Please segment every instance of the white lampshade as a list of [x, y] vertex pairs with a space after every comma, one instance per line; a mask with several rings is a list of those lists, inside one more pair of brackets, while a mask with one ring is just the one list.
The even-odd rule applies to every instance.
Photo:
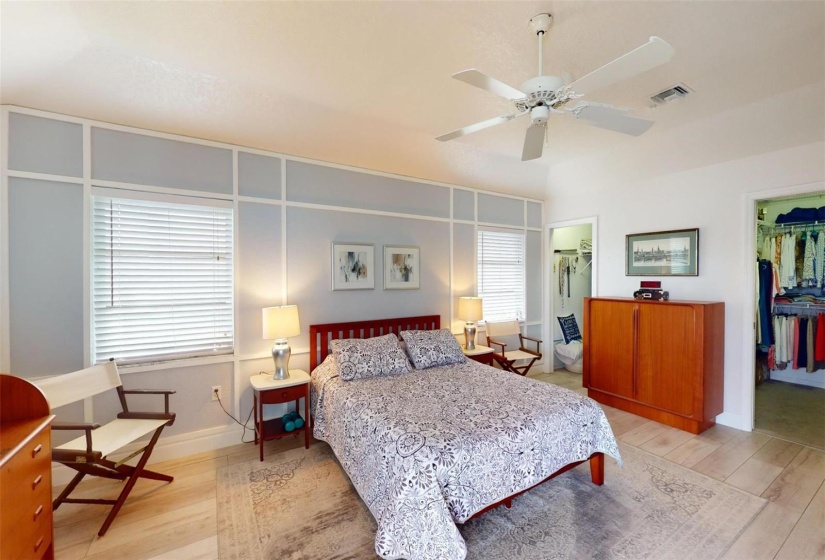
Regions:
[[263, 339], [282, 339], [299, 335], [300, 333], [300, 327], [298, 309], [296, 305], [287, 305], [264, 308], [262, 309]]
[[483, 319], [483, 315], [482, 298], [476, 297], [459, 297], [458, 314], [459, 319], [466, 321], [477, 321]]

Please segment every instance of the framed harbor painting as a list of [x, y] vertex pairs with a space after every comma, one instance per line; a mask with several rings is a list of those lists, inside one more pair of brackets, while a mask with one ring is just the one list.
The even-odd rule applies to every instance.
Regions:
[[698, 261], [699, 229], [689, 229], [633, 234], [626, 235], [626, 276], [698, 276]]
[[332, 287], [334, 291], [343, 290], [374, 289], [375, 272], [374, 267], [374, 245], [368, 244], [332, 243]]
[[384, 246], [384, 290], [409, 289], [420, 289], [420, 264], [419, 260], [420, 252], [418, 247], [410, 246]]

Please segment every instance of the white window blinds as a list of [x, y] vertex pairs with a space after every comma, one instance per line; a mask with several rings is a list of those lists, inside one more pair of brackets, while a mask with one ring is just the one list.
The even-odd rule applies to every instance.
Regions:
[[485, 321], [496, 321], [512, 319], [524, 320], [525, 314], [525, 235], [521, 232], [478, 229], [478, 295], [483, 298], [483, 312]]
[[231, 207], [182, 204], [137, 199], [93, 196], [92, 296], [93, 314], [93, 359], [96, 364], [114, 357], [119, 363], [141, 363], [233, 353], [233, 212]]

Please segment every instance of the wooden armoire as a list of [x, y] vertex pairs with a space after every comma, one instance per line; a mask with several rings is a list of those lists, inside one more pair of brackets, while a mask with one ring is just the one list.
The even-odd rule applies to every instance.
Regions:
[[584, 338], [583, 383], [590, 397], [599, 402], [662, 423], [697, 434], [713, 426], [717, 415], [723, 411], [724, 365], [724, 302], [666, 301], [637, 300], [629, 298], [584, 298]]

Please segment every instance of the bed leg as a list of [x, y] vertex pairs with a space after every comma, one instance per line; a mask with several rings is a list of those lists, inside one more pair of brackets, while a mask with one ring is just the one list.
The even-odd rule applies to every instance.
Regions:
[[604, 454], [600, 452], [594, 454], [589, 458], [591, 474], [591, 479], [594, 484], [600, 486], [604, 484]]
[[512, 505], [512, 500], [511, 498], [509, 499], [504, 500], [504, 504], [507, 509], [511, 509]]

